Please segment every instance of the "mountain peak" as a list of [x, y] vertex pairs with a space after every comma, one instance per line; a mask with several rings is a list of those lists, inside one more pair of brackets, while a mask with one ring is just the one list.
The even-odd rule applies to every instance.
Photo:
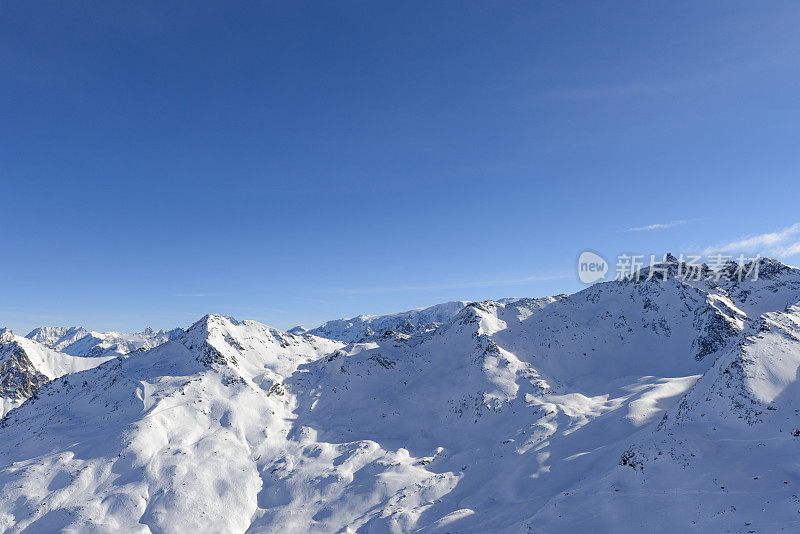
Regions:
[[0, 327], [0, 344], [8, 343], [12, 341], [14, 336], [12, 330], [6, 327]]
[[299, 325], [298, 325], [287, 330], [286, 332], [290, 334], [297, 335], [302, 335], [308, 332], [308, 329]]
[[772, 279], [783, 274], [794, 273], [800, 273], [800, 269], [785, 264], [779, 260], [771, 257], [762, 257], [757, 260], [749, 263], [745, 266], [749, 271], [757, 261], [759, 277], [763, 277], [768, 279]]
[[800, 269], [785, 264], [775, 258], [763, 257], [742, 264], [729, 259], [719, 266], [711, 267], [706, 263], [687, 262], [668, 253], [662, 261], [641, 267], [622, 280], [628, 282], [632, 281], [637, 282], [655, 280], [676, 279], [683, 282], [709, 282], [713, 284], [718, 283], [739, 283], [749, 279], [753, 280], [760, 278], [771, 280], [788, 275], [800, 275]]
[[209, 330], [209, 331], [216, 327], [227, 324], [239, 324], [239, 321], [232, 317], [213, 313], [209, 313], [203, 316], [189, 327], [186, 332], [200, 329]]

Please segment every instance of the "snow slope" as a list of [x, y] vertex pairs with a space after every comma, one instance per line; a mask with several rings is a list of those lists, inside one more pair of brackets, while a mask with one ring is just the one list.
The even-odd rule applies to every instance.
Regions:
[[112, 358], [112, 356], [79, 358], [52, 350], [32, 340], [15, 335], [8, 328], [0, 328], [0, 417], [21, 404], [35, 393], [39, 387], [49, 381], [64, 375], [92, 368]]
[[800, 382], [800, 271], [764, 259], [762, 280], [686, 282], [672, 278], [602, 283], [570, 296], [465, 303], [445, 319], [403, 332], [396, 316], [337, 322], [326, 333], [344, 340], [281, 332], [255, 322], [208, 315], [179, 336], [155, 348], [49, 382], [30, 400], [8, 414], [0, 424], [0, 527], [7, 532], [555, 532], [793, 532], [800, 517]]

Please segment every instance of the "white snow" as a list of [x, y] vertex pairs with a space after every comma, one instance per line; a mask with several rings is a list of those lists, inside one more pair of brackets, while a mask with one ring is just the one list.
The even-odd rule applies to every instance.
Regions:
[[95, 367], [113, 358], [113, 356], [95, 357], [97, 358], [89, 357], [84, 358], [72, 356], [49, 349], [31, 340], [17, 336], [15, 336], [15, 341], [19, 343], [24, 349], [26, 353], [38, 370], [49, 378], [53, 379], [67, 374], [74, 373]]
[[[42, 386], [35, 397], [7, 414], [0, 428], [0, 530], [11, 532], [549, 532], [792, 532], [800, 515], [800, 380], [800, 279], [798, 271], [769, 261], [761, 283], [684, 283], [675, 279], [598, 284], [571, 296], [449, 304], [440, 310], [329, 322], [316, 331], [339, 339], [281, 332], [256, 322], [209, 315], [162, 345], [68, 375]], [[42, 368], [67, 370], [51, 357], [35, 356]]]

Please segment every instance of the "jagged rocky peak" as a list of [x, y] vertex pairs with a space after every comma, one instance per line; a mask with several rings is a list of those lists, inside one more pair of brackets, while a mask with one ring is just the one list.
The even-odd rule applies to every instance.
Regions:
[[661, 280], [665, 277], [681, 279], [687, 281], [695, 281], [718, 282], [722, 281], [739, 282], [757, 279], [773, 280], [788, 276], [792, 277], [800, 275], [800, 269], [785, 264], [775, 258], [767, 257], [762, 257], [743, 263], [728, 259], [720, 266], [712, 268], [706, 263], [687, 262], [675, 257], [672, 253], [667, 253], [662, 261], [636, 269], [632, 275], [627, 278], [637, 281], [654, 279]]
[[229, 316], [225, 316], [217, 314], [209, 313], [200, 318], [200, 319], [191, 325], [186, 331], [187, 333], [192, 332], [203, 331], [208, 332], [212, 331], [217, 327], [224, 325], [227, 323], [236, 324], [240, 323], [234, 318]]
[[[774, 279], [786, 275], [796, 275], [800, 274], [800, 269], [795, 267], [789, 266], [774, 258], [768, 257], [764, 257], [757, 260], [759, 277], [766, 279]], [[752, 262], [746, 265], [746, 270], [748, 271], [752, 270], [753, 264]]]
[[661, 260], [651, 265], [646, 265], [636, 269], [625, 278], [636, 282], [645, 281], [671, 279], [679, 279], [700, 281], [701, 280], [713, 279], [714, 271], [705, 263], [698, 264], [686, 262], [681, 260], [670, 253], [666, 253]]
[[180, 341], [190, 349], [195, 348], [207, 343], [210, 337], [217, 331], [227, 324], [239, 324], [234, 318], [227, 318], [217, 314], [206, 314], [188, 328], [187, 328]]
[[287, 333], [294, 335], [303, 335], [307, 333], [308, 329], [298, 325], [287, 330]]
[[465, 307], [487, 312], [491, 312], [497, 309], [497, 307], [501, 305], [499, 302], [491, 300], [486, 300], [484, 301], [477, 301], [469, 302]]
[[[13, 342], [4, 344], [0, 352], [0, 398], [7, 399], [11, 402], [3, 402], [1, 408], [8, 404], [10, 408], [32, 396], [37, 389], [50, 380], [46, 375], [39, 371], [31, 361], [24, 349], [19, 343]], [[0, 416], [4, 415], [5, 408], [0, 411]]]
[[327, 354], [341, 347], [344, 343], [309, 335], [297, 336], [251, 320], [238, 320], [234, 318], [213, 314], [208, 314], [192, 325], [178, 341], [195, 354], [198, 360], [206, 366], [223, 366], [234, 370], [242, 376], [251, 377], [263, 373], [284, 376], [294, 371], [298, 365], [321, 353]]
[[44, 339], [62, 337], [67, 334], [72, 333], [88, 332], [85, 328], [78, 326], [41, 326], [32, 330], [26, 337], [40, 341]]
[[269, 328], [254, 321], [240, 321], [233, 317], [216, 314], [207, 314], [193, 324], [180, 336], [176, 338], [184, 343], [185, 345], [190, 346], [201, 343], [213, 338], [228, 339], [232, 338], [232, 332], [236, 332], [238, 327], [247, 327], [247, 325], [258, 325]]
[[6, 327], [0, 327], [0, 344], [8, 343], [13, 341], [13, 333], [11, 329]]

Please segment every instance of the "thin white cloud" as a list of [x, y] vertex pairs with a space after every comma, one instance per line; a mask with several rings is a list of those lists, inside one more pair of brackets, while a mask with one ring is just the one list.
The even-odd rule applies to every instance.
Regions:
[[512, 279], [477, 281], [473, 281], [451, 284], [422, 286], [418, 285], [408, 285], [366, 288], [342, 288], [331, 290], [335, 293], [352, 295], [359, 294], [367, 294], [390, 293], [413, 291], [431, 291], [457, 289], [476, 287], [498, 287], [520, 285], [536, 282], [544, 281], [568, 279], [575, 275], [569, 274], [559, 274], [561, 275], [543, 276], [532, 276]]
[[800, 222], [799, 222], [775, 232], [765, 233], [743, 238], [739, 240], [724, 244], [706, 248], [704, 254], [731, 252], [758, 252], [768, 254], [781, 255], [786, 256], [800, 253], [800, 243], [788, 244], [785, 243], [800, 232]]
[[687, 223], [689, 221], [683, 220], [678, 220], [665, 223], [658, 223], [640, 227], [634, 227], [627, 230], [629, 232], [636, 232], [649, 231], [672, 228], [678, 226], [682, 225]]
[[782, 247], [777, 250], [777, 255], [787, 257], [796, 255], [800, 254], [800, 242], [795, 242], [795, 243]]
[[644, 96], [662, 96], [680, 92], [692, 91], [703, 87], [713, 80], [705, 78], [697, 79], [665, 80], [652, 83], [636, 82], [614, 85], [581, 87], [561, 88], [544, 93], [539, 97], [545, 100], [560, 101], [569, 101], [595, 99], [626, 98]]
[[663, 97], [683, 93], [690, 93], [708, 89], [727, 82], [749, 76], [768, 68], [783, 64], [786, 58], [766, 58], [759, 57], [749, 61], [738, 61], [725, 67], [684, 77], [640, 80], [631, 80], [624, 83], [601, 85], [563, 87], [537, 95], [539, 99], [546, 101], [564, 102], [586, 100], [593, 100], [644, 97]]
[[206, 298], [211, 297], [224, 296], [228, 293], [189, 293], [185, 294], [178, 294], [174, 297], [197, 298]]

